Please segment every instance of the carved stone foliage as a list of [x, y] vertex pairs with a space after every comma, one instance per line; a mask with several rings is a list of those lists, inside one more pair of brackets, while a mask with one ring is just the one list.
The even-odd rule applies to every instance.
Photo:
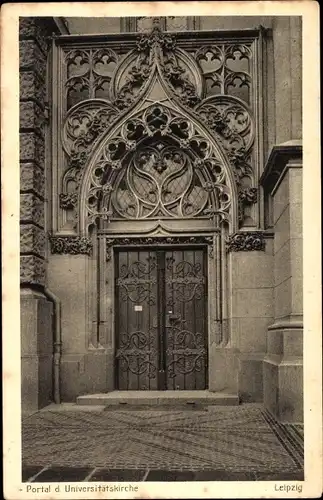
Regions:
[[239, 199], [242, 203], [239, 204], [239, 221], [243, 223], [244, 217], [244, 208], [247, 203], [256, 203], [254, 187], [242, 187], [242, 183], [254, 184], [254, 175], [251, 156], [255, 137], [255, 131], [253, 119], [249, 108], [240, 100], [236, 98], [221, 95], [212, 97], [206, 99], [195, 109], [199, 116], [210, 129], [214, 132], [224, 148], [231, 163], [235, 177], [239, 194]]
[[165, 236], [156, 236], [134, 237], [122, 237], [106, 238], [106, 259], [107, 261], [111, 260], [112, 254], [112, 246], [128, 246], [141, 247], [145, 245], [163, 245], [192, 244], [196, 245], [200, 244], [207, 245], [211, 248], [213, 247], [213, 237], [211, 236], [197, 235], [199, 236], [176, 236], [169, 235]]
[[[153, 21], [153, 30], [141, 34], [133, 43], [133, 50], [121, 52], [122, 57], [108, 46], [64, 48], [66, 103], [67, 110], [62, 131], [62, 145], [68, 160], [63, 176], [59, 207], [64, 210], [74, 209], [75, 221], [78, 216], [78, 190], [87, 164], [104, 134], [113, 127], [116, 131], [113, 138], [109, 138], [103, 153], [95, 165], [86, 202], [87, 225], [94, 223], [100, 217], [109, 220], [113, 218], [184, 217], [221, 215], [222, 219], [228, 220], [229, 207], [232, 201], [227, 181], [224, 177], [220, 158], [211, 151], [210, 145], [201, 132], [194, 129], [191, 121], [174, 113], [174, 109], [182, 106], [210, 131], [230, 162], [239, 194], [238, 207], [240, 226], [247, 217], [252, 224], [252, 212], [245, 213], [245, 208], [258, 201], [253, 193], [256, 182], [254, 168], [255, 123], [250, 106], [254, 57], [251, 41], [240, 43], [222, 41], [204, 44], [193, 51], [184, 50], [174, 36], [160, 30], [160, 23]], [[163, 102], [132, 113], [146, 99], [152, 102], [160, 99], [161, 93]], [[148, 96], [156, 86], [155, 94]], [[118, 119], [122, 125], [117, 129]]]
[[258, 199], [258, 189], [253, 187], [245, 188], [241, 187], [238, 192], [238, 212], [239, 222], [243, 222], [244, 218], [244, 215], [245, 207], [257, 203]]
[[87, 237], [71, 236], [52, 236], [52, 234], [49, 238], [51, 251], [52, 254], [70, 254], [75, 255], [80, 254], [91, 255], [92, 251], [93, 244], [91, 239]]
[[231, 235], [230, 234], [226, 243], [226, 247], [227, 251], [261, 251], [265, 250], [265, 241], [264, 234], [260, 231], [255, 232], [239, 232]]
[[148, 80], [156, 66], [167, 82], [175, 96], [181, 100], [184, 104], [191, 106], [195, 105], [200, 101], [202, 89], [200, 75], [195, 60], [183, 51], [177, 48], [175, 38], [168, 33], [163, 33], [158, 26], [154, 26], [151, 32], [140, 36], [137, 40], [135, 49], [125, 59], [116, 72], [113, 80], [111, 89], [112, 101], [117, 108], [121, 109], [125, 109], [132, 105], [134, 101], [138, 99]]
[[[191, 121], [177, 114], [167, 107], [152, 105], [123, 125], [110, 141], [105, 144], [101, 155], [91, 172], [91, 180], [87, 201], [87, 224], [93, 224], [101, 213], [102, 207], [116, 218], [147, 218], [178, 217], [182, 218], [200, 216], [209, 218], [218, 215], [224, 220], [229, 220], [229, 211], [231, 204], [231, 194], [225, 169], [218, 153], [207, 139], [198, 133]], [[142, 146], [137, 149], [138, 142]]]
[[69, 167], [76, 169], [81, 169], [84, 165], [97, 140], [103, 132], [107, 129], [117, 116], [117, 111], [113, 106], [106, 102], [100, 99], [92, 101], [85, 101], [71, 109], [66, 116], [62, 136], [62, 143], [65, 151], [69, 158]]
[[66, 209], [70, 209], [75, 207], [77, 203], [77, 199], [78, 197], [77, 193], [73, 192], [75, 193], [60, 193], [59, 197], [60, 203], [60, 208]]

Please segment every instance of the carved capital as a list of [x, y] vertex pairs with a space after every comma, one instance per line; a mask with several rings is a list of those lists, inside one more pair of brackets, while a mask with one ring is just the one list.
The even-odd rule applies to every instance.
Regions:
[[50, 236], [49, 238], [51, 250], [51, 254], [68, 254], [75, 255], [80, 254], [91, 255], [93, 246], [91, 239], [87, 237], [71, 236]]
[[230, 234], [226, 243], [226, 247], [227, 251], [265, 251], [265, 240], [263, 232], [259, 231], [255, 232], [239, 232], [231, 235]]

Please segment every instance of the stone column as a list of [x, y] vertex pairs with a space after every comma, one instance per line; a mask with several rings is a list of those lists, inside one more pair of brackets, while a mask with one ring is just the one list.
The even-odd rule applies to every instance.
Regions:
[[264, 362], [264, 405], [278, 420], [286, 422], [303, 422], [303, 320], [302, 277], [302, 149], [300, 141], [290, 141], [284, 144], [274, 147], [271, 153], [261, 180], [268, 203], [267, 208], [271, 213], [267, 215], [268, 223], [274, 227], [274, 294], [275, 316], [274, 323], [268, 327], [267, 342], [267, 352]]
[[278, 16], [273, 18], [273, 46], [274, 78], [275, 94], [274, 101], [267, 105], [275, 107], [275, 134], [276, 138], [275, 143], [280, 144], [292, 139], [300, 139], [302, 136], [302, 35], [302, 20], [300, 16]]
[[20, 203], [21, 207], [20, 218], [21, 248], [21, 292], [22, 380], [22, 412], [31, 412], [49, 403], [52, 399], [52, 360], [53, 350], [52, 305], [43, 293], [46, 285], [46, 234], [45, 211], [46, 199], [45, 138], [48, 125], [47, 88], [46, 81], [51, 38], [52, 33], [60, 31], [54, 18], [20, 18], [19, 33], [20, 65]]

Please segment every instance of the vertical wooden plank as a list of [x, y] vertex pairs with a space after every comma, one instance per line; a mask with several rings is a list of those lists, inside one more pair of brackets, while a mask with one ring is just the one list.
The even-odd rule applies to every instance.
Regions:
[[173, 389], [177, 390], [184, 390], [183, 358], [183, 354], [180, 352], [182, 347], [181, 338], [181, 332], [185, 326], [185, 304], [183, 300], [183, 286], [182, 281], [184, 277], [184, 267], [183, 263], [184, 257], [184, 253], [182, 249], [178, 249], [173, 252], [174, 261], [173, 268], [173, 280], [172, 284], [173, 292], [173, 302], [172, 306], [173, 316], [178, 317], [178, 321], [171, 322], [171, 330], [173, 335], [174, 341], [173, 368], [175, 373]]
[[[129, 291], [127, 299], [128, 327], [128, 333], [130, 341], [130, 350], [134, 350], [133, 338], [134, 340], [134, 335], [137, 329], [137, 322], [135, 309], [135, 305], [140, 305], [136, 300], [137, 292], [135, 282], [138, 275], [138, 268], [136, 263], [138, 262], [138, 252], [133, 250], [128, 250], [128, 271], [129, 273], [128, 277], [131, 282], [128, 286], [129, 287]], [[136, 373], [139, 365], [139, 359], [138, 354], [129, 354], [128, 357], [129, 361], [128, 380], [128, 390], [138, 390], [138, 377]]]
[[173, 251], [165, 251], [165, 309], [164, 314], [166, 315], [165, 328], [166, 332], [165, 339], [165, 343], [166, 377], [166, 386], [167, 390], [174, 390], [175, 387], [174, 382], [174, 378], [170, 377], [170, 370], [171, 364], [173, 360], [173, 356], [172, 347], [173, 339], [171, 327], [171, 323], [169, 319], [173, 311], [173, 289], [171, 281], [173, 277]]
[[[149, 340], [148, 339], [149, 331], [147, 323], [144, 318], [147, 316], [147, 299], [142, 301], [138, 301], [138, 306], [142, 308], [141, 310], [134, 311], [136, 322], [136, 330], [138, 333], [138, 348], [142, 350], [142, 355], [137, 358], [137, 386], [138, 390], [145, 390], [147, 386], [148, 375], [147, 374], [148, 367], [146, 363], [149, 361], [147, 352]], [[142, 267], [138, 268], [138, 279], [149, 281], [148, 262], [148, 253], [145, 251], [141, 251], [137, 253], [137, 259]], [[148, 282], [145, 287], [149, 287]], [[141, 286], [145, 286], [143, 282]]]
[[153, 268], [150, 274], [150, 278], [152, 282], [150, 287], [148, 307], [148, 324], [150, 335], [150, 348], [152, 352], [149, 357], [149, 360], [151, 364], [150, 371], [151, 376], [149, 379], [149, 390], [158, 390], [157, 380], [158, 381], [157, 373], [158, 369], [158, 346], [157, 309], [158, 306], [157, 301], [157, 272], [156, 251], [149, 251], [149, 258], [152, 263]]
[[[206, 313], [205, 303], [206, 299], [206, 280], [205, 257], [205, 252], [202, 250], [196, 250], [195, 263], [200, 265], [200, 270], [198, 276], [203, 282], [199, 287], [199, 291], [195, 297], [195, 306], [196, 316], [195, 320], [196, 328], [196, 337], [198, 333], [200, 341], [196, 345], [196, 349], [207, 348], [207, 338], [206, 321], [205, 317]], [[200, 362], [201, 364], [201, 370], [196, 372], [196, 389], [201, 390], [206, 388], [206, 362], [205, 364], [206, 357], [203, 357]]]
[[[123, 287], [117, 284], [117, 307], [116, 342], [117, 352], [121, 349], [127, 337], [128, 332], [127, 309], [127, 300], [125, 297], [125, 291]], [[127, 390], [127, 377], [128, 377], [124, 362], [117, 358], [117, 364], [116, 362], [118, 389], [121, 390]], [[127, 269], [127, 252], [120, 251], [115, 254], [116, 266], [116, 283], [118, 283], [118, 279], [123, 275], [122, 268]]]
[[188, 300], [185, 300], [185, 320], [186, 318], [185, 329], [187, 332], [186, 339], [183, 348], [188, 348], [192, 350], [192, 354], [187, 355], [185, 366], [186, 372], [184, 381], [186, 390], [194, 390], [196, 387], [196, 374], [194, 362], [195, 358], [194, 350], [196, 349], [196, 336], [195, 313], [198, 289], [195, 282], [196, 276], [199, 277], [200, 273], [196, 274], [195, 265], [195, 255], [199, 251], [194, 249], [185, 251], [185, 263], [186, 261], [185, 278], [189, 280], [185, 287], [185, 296]]
[[203, 253], [203, 274], [205, 278], [204, 293], [204, 337], [205, 355], [204, 359], [205, 371], [205, 389], [209, 388], [208, 387], [209, 373], [209, 326], [208, 318], [209, 310], [209, 269], [210, 262], [209, 255], [209, 248], [206, 248]]
[[158, 292], [157, 299], [158, 307], [157, 305], [158, 328], [158, 352], [159, 356], [158, 363], [158, 369], [159, 373], [158, 378], [158, 388], [161, 390], [165, 390], [166, 386], [166, 326], [166, 317], [165, 310], [166, 312], [165, 291], [165, 251], [157, 251], [157, 264], [158, 268], [157, 273], [157, 279], [158, 283], [157, 288]]
[[143, 267], [138, 279], [143, 280], [143, 285], [145, 288], [145, 298], [137, 305], [142, 308], [142, 309], [135, 312], [137, 321], [137, 329], [142, 340], [142, 356], [138, 361], [138, 369], [142, 363], [146, 363], [141, 368], [141, 374], [138, 375], [138, 390], [148, 390], [150, 387], [150, 381], [149, 374], [151, 370], [149, 364], [155, 362], [150, 352], [152, 346], [151, 343], [150, 308], [155, 306], [149, 304], [151, 298], [153, 298], [152, 293], [153, 270], [151, 270], [150, 255], [150, 251], [142, 251], [138, 253], [138, 259]]

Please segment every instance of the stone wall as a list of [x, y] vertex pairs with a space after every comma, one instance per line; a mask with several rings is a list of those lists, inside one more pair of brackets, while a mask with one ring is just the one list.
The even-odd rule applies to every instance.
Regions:
[[[302, 299], [301, 170], [299, 145], [293, 142], [283, 146], [274, 146], [283, 142], [301, 138], [301, 19], [297, 17], [214, 17], [201, 17], [195, 28], [206, 30], [216, 29], [237, 30], [259, 26], [272, 29], [266, 35], [266, 47], [264, 61], [264, 159], [272, 152], [262, 178], [262, 184], [268, 200], [266, 221], [272, 206], [272, 219], [267, 225], [265, 251], [232, 252], [230, 259], [232, 296], [230, 304], [231, 340], [227, 350], [217, 352], [215, 380], [213, 390], [222, 390], [228, 383], [222, 374], [232, 371], [232, 388], [238, 392], [242, 401], [265, 401], [266, 408], [282, 421], [302, 421]], [[20, 22], [20, 102], [21, 206], [21, 281], [23, 288], [21, 300], [22, 335], [22, 381], [23, 407], [27, 412], [41, 407], [52, 400], [53, 309], [43, 292], [47, 284], [62, 301], [62, 333], [63, 348], [61, 368], [61, 385], [63, 401], [74, 401], [77, 395], [113, 389], [112, 375], [113, 353], [91, 344], [90, 338], [95, 318], [95, 300], [89, 277], [89, 266], [95, 266], [93, 259], [85, 255], [47, 255], [47, 233], [52, 227], [46, 227], [47, 212], [46, 171], [51, 172], [50, 151], [46, 149], [46, 135], [49, 131], [46, 83], [51, 34], [58, 31], [53, 19], [25, 18]], [[118, 18], [68, 18], [71, 33], [115, 33], [126, 30]], [[277, 177], [273, 174], [277, 169], [281, 174]]]
[[48, 58], [52, 33], [58, 30], [52, 18], [21, 18], [19, 28], [20, 70], [20, 227], [21, 254], [20, 277], [22, 289], [21, 299], [22, 377], [22, 412], [29, 412], [48, 404], [52, 399], [52, 376], [53, 330], [52, 305], [46, 298], [43, 291], [47, 281], [47, 252], [45, 211], [46, 207], [46, 136], [48, 124], [47, 85], [47, 76]]
[[[235, 30], [255, 28], [260, 25], [268, 28], [272, 27], [273, 18], [270, 16], [207, 16], [177, 17], [173, 20], [168, 22], [168, 29], [182, 31], [184, 28], [192, 30], [216, 30], [220, 29], [227, 30]], [[135, 18], [102, 17], [98, 18], [70, 17], [67, 19], [69, 30], [71, 34], [84, 34], [107, 33], [118, 33], [128, 31], [134, 31], [136, 26], [136, 22]], [[141, 22], [141, 29], [145, 28], [145, 23]], [[148, 28], [150, 26], [150, 22], [146, 22]]]
[[231, 334], [236, 347], [240, 351], [239, 382], [239, 396], [242, 401], [263, 401], [263, 361], [266, 351], [267, 328], [273, 321], [274, 314], [273, 301], [273, 240], [269, 235], [265, 240], [265, 251], [232, 252], [232, 315]]
[[272, 199], [272, 221], [274, 232], [274, 323], [268, 327], [267, 342], [267, 352], [264, 362], [264, 401], [266, 408], [272, 412], [276, 418], [282, 421], [293, 422], [303, 422], [303, 329], [302, 238], [302, 170], [301, 147], [295, 140], [291, 142], [275, 147], [270, 157], [262, 180], [266, 192]]

